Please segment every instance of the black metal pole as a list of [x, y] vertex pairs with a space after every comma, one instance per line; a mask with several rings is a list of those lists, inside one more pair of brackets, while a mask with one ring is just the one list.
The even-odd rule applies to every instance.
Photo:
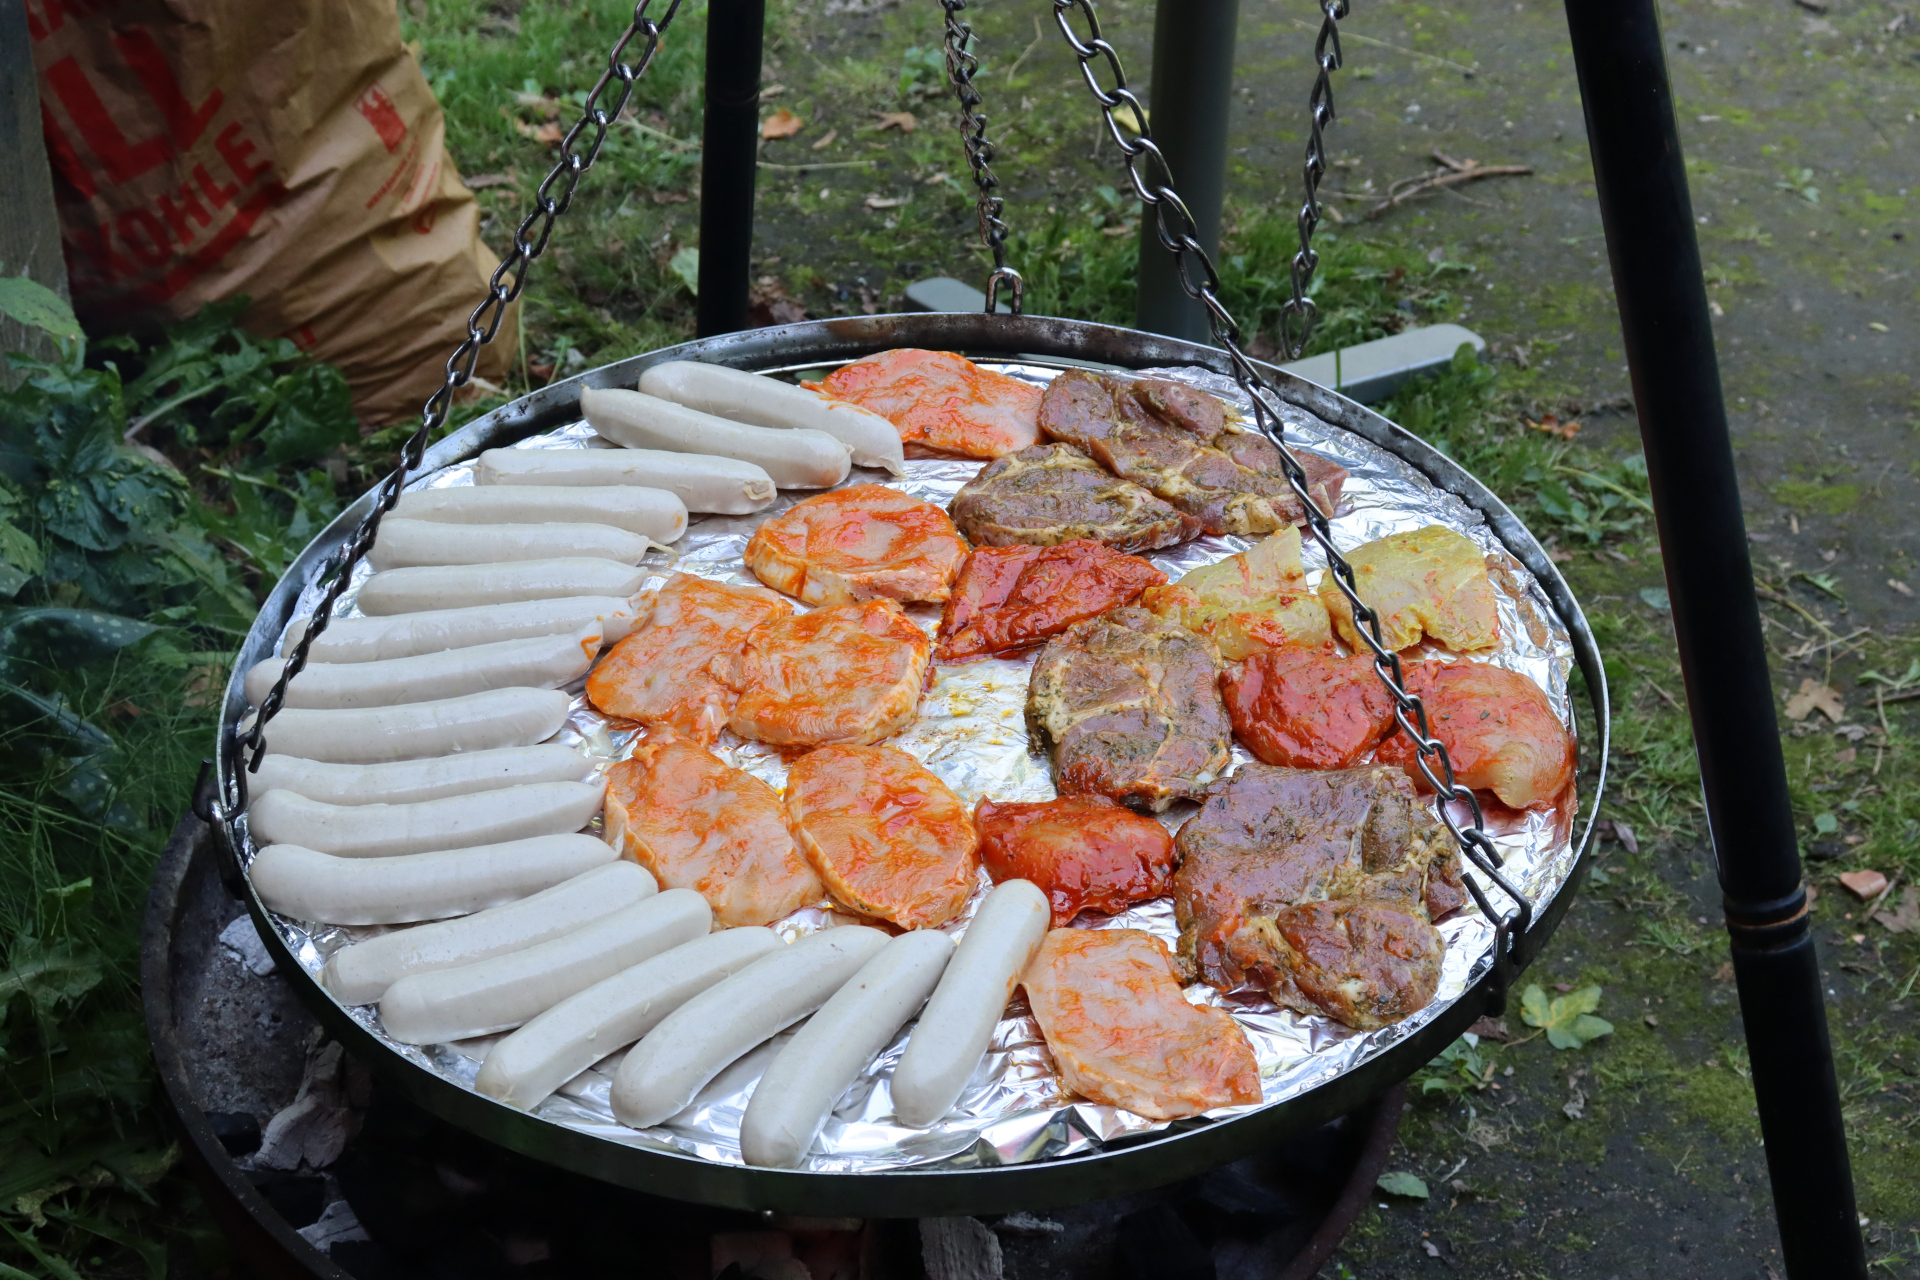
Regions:
[[1648, 470], [1738, 987], [1785, 1266], [1791, 1280], [1867, 1276], [1843, 1123], [1794, 827], [1690, 201], [1654, 0], [1565, 0], [1596, 180]]
[[[1239, 0], [1158, 0], [1149, 96], [1152, 134], [1177, 179], [1173, 182], [1196, 222], [1198, 241], [1217, 260], [1225, 180], [1226, 144]], [[1157, 240], [1151, 211], [1143, 211], [1137, 282], [1136, 327], [1204, 344], [1211, 341], [1206, 310], [1181, 289], [1175, 258]]]
[[710, 0], [705, 61], [704, 112], [696, 334], [703, 337], [746, 329], [759, 123], [758, 115], [765, 0]]

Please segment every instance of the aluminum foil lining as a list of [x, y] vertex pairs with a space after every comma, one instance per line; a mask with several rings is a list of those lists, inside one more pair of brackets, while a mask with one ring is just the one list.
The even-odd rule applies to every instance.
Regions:
[[[1198, 983], [1185, 991], [1190, 1001], [1226, 1009], [1245, 1032], [1259, 1060], [1264, 1102], [1177, 1121], [1156, 1121], [1064, 1093], [1045, 1041], [1018, 993], [955, 1109], [930, 1130], [915, 1130], [894, 1121], [888, 1085], [909, 1025], [839, 1100], [803, 1168], [837, 1173], [914, 1168], [977, 1168], [1082, 1154], [1121, 1137], [1208, 1123], [1298, 1096], [1360, 1065], [1435, 1018], [1490, 967], [1494, 927], [1473, 906], [1439, 927], [1447, 947], [1438, 993], [1426, 1008], [1394, 1026], [1366, 1033], [1276, 1007], [1258, 990], [1223, 994]], [[1542, 686], [1570, 732], [1575, 724], [1567, 686], [1574, 655], [1566, 628], [1531, 574], [1503, 548], [1480, 515], [1386, 450], [1288, 405], [1287, 439], [1340, 461], [1351, 473], [1333, 529], [1341, 547], [1439, 522], [1460, 531], [1488, 552], [1499, 597], [1501, 648], [1472, 658], [1526, 673]], [[940, 667], [912, 725], [889, 742], [918, 757], [970, 805], [978, 799], [1041, 800], [1055, 796], [1048, 761], [1029, 746], [1023, 711], [1033, 655]], [[648, 1131], [631, 1130], [614, 1120], [608, 1096], [618, 1053], [583, 1073], [535, 1110], [541, 1119], [610, 1141], [740, 1165], [739, 1124], [756, 1082], [791, 1030], [722, 1071], [683, 1113]], [[770, 507], [749, 517], [697, 516], [671, 552], [649, 554], [649, 592], [677, 570], [724, 582], [756, 582], [742, 561], [746, 540], [759, 523], [812, 494], [785, 490]], [[1565, 884], [1576, 865], [1568, 815], [1530, 814], [1496, 836], [1508, 877], [1542, 909]], [[419, 1048], [385, 1037], [375, 1005], [346, 1010], [393, 1051], [423, 1069], [469, 1089], [492, 1038]], [[856, 468], [846, 483], [886, 483], [942, 507], [982, 467], [979, 461], [909, 460], [904, 477]], [[570, 719], [557, 738], [608, 766], [630, 754], [639, 731], [606, 721], [575, 686]], [[302, 966], [314, 977], [337, 948], [384, 930], [317, 925], [275, 916], [272, 921]], [[1247, 548], [1243, 539], [1204, 537], [1148, 556], [1172, 578]], [[1173, 945], [1177, 935], [1171, 898], [1160, 898], [1113, 917], [1080, 916], [1076, 928], [1144, 928]], [[780, 789], [787, 769], [779, 751], [726, 734], [714, 750]], [[1208, 371], [1176, 368], [1149, 372], [1203, 387], [1247, 415], [1251, 410], [1231, 380]], [[517, 448], [605, 448], [583, 421], [522, 442]], [[852, 919], [823, 907], [803, 909], [775, 926], [791, 938]], [[474, 464], [464, 462], [416, 480], [414, 489], [472, 485]], [[1060, 370], [1043, 364], [985, 361], [983, 365], [1041, 385]], [[982, 870], [979, 888], [961, 917], [943, 927], [958, 939], [990, 882]], [[938, 625], [939, 607], [915, 604], [907, 610], [929, 633]], [[1324, 555], [1310, 536], [1303, 553], [1314, 582], [1324, 571]], [[357, 616], [353, 600], [369, 569], [362, 564], [339, 616]], [[1197, 807], [1179, 801], [1162, 819], [1176, 829]], [[295, 616], [309, 612], [320, 592], [309, 584]], [[1512, 910], [1495, 886], [1484, 885], [1497, 908]], [[1253, 757], [1235, 743], [1235, 767]]]

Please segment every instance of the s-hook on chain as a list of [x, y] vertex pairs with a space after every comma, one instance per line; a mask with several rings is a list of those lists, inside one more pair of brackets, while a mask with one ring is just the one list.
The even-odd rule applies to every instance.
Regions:
[[961, 16], [968, 0], [940, 0], [945, 13], [945, 65], [960, 105], [959, 118], [960, 132], [978, 192], [978, 218], [981, 241], [991, 252], [994, 266], [987, 282], [985, 312], [995, 313], [1001, 284], [1012, 287], [1011, 312], [1022, 315], [1024, 282], [1019, 272], [1008, 266], [1005, 242], [1009, 229], [1002, 217], [1005, 201], [997, 193], [999, 183], [991, 167], [997, 148], [986, 136], [988, 117], [977, 110], [984, 103], [973, 79], [979, 68], [978, 59], [969, 51], [974, 32]]
[[[1305, 471], [1286, 443], [1278, 397], [1242, 350], [1240, 327], [1218, 298], [1220, 283], [1213, 263], [1195, 236], [1195, 220], [1169, 183], [1152, 184], [1141, 174], [1141, 157], [1149, 157], [1170, 180], [1171, 172], [1153, 139], [1145, 110], [1127, 85], [1115, 48], [1103, 38], [1092, 0], [1052, 0], [1057, 24], [1076, 57], [1113, 138], [1126, 158], [1128, 173], [1139, 200], [1155, 210], [1158, 240], [1175, 256], [1183, 289], [1206, 308], [1214, 341], [1227, 352], [1237, 385], [1250, 401], [1257, 426], [1278, 448], [1284, 473], [1305, 514], [1308, 529], [1327, 554], [1328, 570], [1351, 607], [1356, 631], [1373, 655], [1374, 669], [1394, 701], [1397, 724], [1416, 746], [1418, 767], [1439, 798], [1438, 812], [1469, 862], [1516, 905], [1511, 918], [1495, 910], [1486, 893], [1470, 874], [1462, 879], [1486, 919], [1496, 926], [1493, 992], [1500, 1002], [1516, 969], [1513, 951], [1515, 934], [1524, 935], [1532, 920], [1533, 904], [1501, 873], [1502, 859], [1486, 832], [1483, 811], [1472, 789], [1458, 785], [1447, 749], [1431, 732], [1422, 699], [1408, 691], [1399, 655], [1383, 643], [1378, 612], [1361, 600], [1352, 567], [1336, 548], [1329, 516], [1313, 499]], [[1323, 51], [1333, 19], [1347, 12], [1346, 0], [1325, 0], [1328, 23], [1315, 47], [1322, 71], [1312, 99], [1316, 117], [1309, 149], [1309, 200], [1301, 221], [1303, 253], [1310, 233], [1315, 165], [1324, 170], [1324, 155], [1319, 148], [1319, 123], [1332, 118], [1331, 99], [1322, 93], [1329, 70], [1338, 65], [1337, 35], [1331, 59]], [[1115, 109], [1128, 106], [1141, 129], [1131, 138], [1115, 121]], [[1294, 285], [1296, 302], [1314, 266], [1310, 256], [1303, 269], [1295, 258]], [[1092, 65], [1099, 58], [1110, 68], [1114, 88], [1104, 90]], [[1081, 39], [1070, 17], [1075, 10], [1085, 17], [1089, 38]], [[1455, 807], [1463, 808], [1471, 819], [1461, 822]], [[1310, 329], [1311, 303], [1302, 313]]]
[[[494, 340], [507, 308], [523, 290], [529, 265], [544, 252], [556, 221], [567, 209], [581, 177], [595, 162], [610, 126], [626, 107], [636, 81], [646, 72], [661, 44], [661, 35], [676, 15], [682, 0], [667, 0], [666, 12], [656, 21], [647, 14], [655, 0], [638, 0], [630, 24], [609, 52], [607, 67], [588, 94], [581, 115], [559, 142], [560, 159], [537, 188], [533, 209], [518, 226], [509, 251], [492, 274], [486, 298], [470, 313], [466, 336], [446, 362], [444, 383], [424, 404], [421, 424], [403, 445], [399, 465], [379, 484], [372, 510], [321, 570], [327, 587], [273, 687], [261, 702], [251, 728], [236, 735], [236, 755], [251, 752], [245, 768], [229, 770], [220, 798], [221, 820], [228, 823], [247, 808], [246, 774], [257, 770], [266, 752], [265, 726], [282, 708], [288, 683], [304, 668], [313, 642], [323, 633], [355, 567], [373, 546], [381, 519], [394, 507], [410, 474], [419, 467], [432, 434], [446, 421], [453, 392], [471, 380], [480, 348]], [[644, 42], [636, 62], [630, 66], [621, 59], [636, 38]], [[601, 96], [617, 83], [618, 91], [610, 105], [602, 105]], [[591, 139], [576, 148], [590, 129]]]

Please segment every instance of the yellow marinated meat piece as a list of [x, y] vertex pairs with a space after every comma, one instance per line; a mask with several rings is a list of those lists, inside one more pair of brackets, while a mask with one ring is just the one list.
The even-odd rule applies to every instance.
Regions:
[[[1429, 526], [1409, 532], [1394, 534], [1364, 544], [1345, 554], [1355, 573], [1355, 585], [1363, 601], [1379, 612], [1382, 640], [1389, 649], [1402, 650], [1428, 638], [1460, 653], [1494, 647], [1499, 639], [1495, 589], [1489, 577], [1481, 548], [1462, 534], [1441, 526]], [[1354, 626], [1350, 605], [1329, 573], [1318, 586], [1321, 598], [1338, 636], [1357, 651], [1365, 648]]]

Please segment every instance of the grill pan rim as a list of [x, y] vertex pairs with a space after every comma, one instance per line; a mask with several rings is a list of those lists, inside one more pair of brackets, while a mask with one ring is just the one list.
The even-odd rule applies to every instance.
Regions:
[[[1203, 1173], [1351, 1111], [1425, 1064], [1491, 1007], [1492, 977], [1485, 975], [1428, 1024], [1362, 1065], [1298, 1096], [1228, 1120], [1174, 1127], [1079, 1155], [987, 1168], [818, 1173], [724, 1165], [685, 1154], [620, 1145], [506, 1107], [410, 1063], [351, 1018], [295, 960], [248, 882], [244, 905], [279, 967], [328, 1032], [406, 1096], [441, 1118], [516, 1152], [632, 1190], [722, 1207], [815, 1216], [920, 1217], [1027, 1211], [1139, 1191]], [[1214, 348], [1129, 329], [1058, 318], [957, 313], [910, 313], [808, 321], [694, 340], [588, 370], [494, 409], [427, 450], [420, 475], [577, 420], [580, 391], [633, 385], [644, 369], [671, 360], [702, 360], [758, 373], [844, 362], [900, 345], [948, 350], [972, 357], [1127, 370], [1186, 364], [1232, 376], [1226, 355]], [[1511, 510], [1459, 464], [1413, 434], [1344, 396], [1267, 364], [1261, 370], [1284, 400], [1393, 453], [1483, 516], [1502, 544], [1532, 572], [1568, 632], [1589, 696], [1598, 771], [1583, 821], [1576, 815], [1577, 854], [1572, 872], [1514, 946], [1521, 969], [1537, 957], [1585, 881], [1606, 777], [1610, 731], [1609, 696], [1597, 644], [1577, 600], [1542, 546]], [[372, 490], [347, 507], [298, 556], [258, 613], [227, 684], [215, 759], [222, 785], [241, 767], [232, 730], [247, 709], [241, 679], [252, 664], [271, 655], [304, 586], [371, 509]], [[238, 831], [226, 823], [216, 841], [231, 883], [238, 881]]]

